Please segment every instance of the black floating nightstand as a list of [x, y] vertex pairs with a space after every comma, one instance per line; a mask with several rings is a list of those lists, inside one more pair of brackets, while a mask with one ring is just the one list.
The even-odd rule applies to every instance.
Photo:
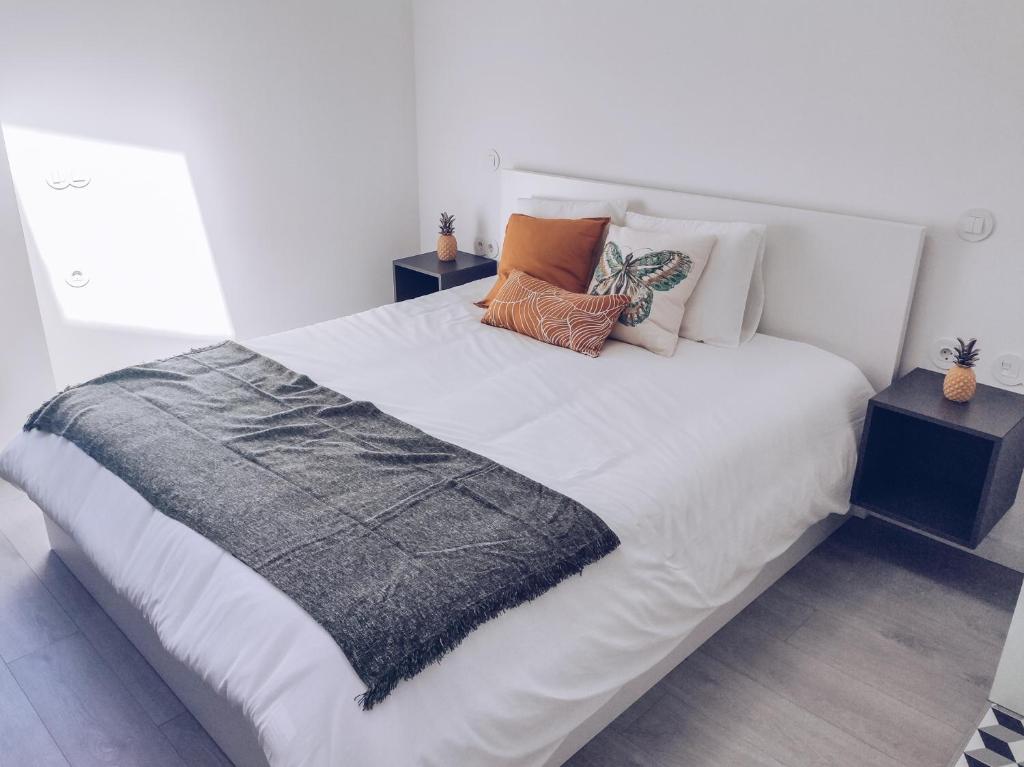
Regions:
[[976, 395], [968, 404], [950, 403], [942, 394], [943, 375], [935, 372], [917, 368], [869, 400], [851, 500], [855, 504], [877, 514], [973, 549], [1014, 503], [1024, 463], [1024, 396], [979, 383]]
[[454, 261], [444, 262], [439, 260], [436, 252], [425, 253], [393, 261], [394, 295], [396, 302], [419, 297], [464, 284], [479, 279], [495, 275], [497, 271], [497, 264], [495, 260], [459, 251]]

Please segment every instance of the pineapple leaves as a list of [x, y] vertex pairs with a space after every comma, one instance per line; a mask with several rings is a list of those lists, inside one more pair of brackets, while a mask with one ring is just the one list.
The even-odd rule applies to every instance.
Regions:
[[978, 361], [980, 354], [980, 349], [976, 348], [977, 339], [972, 338], [967, 341], [957, 336], [957, 345], [954, 350], [954, 361], [956, 365], [967, 368], [972, 368]]
[[439, 233], [442, 235], [452, 235], [454, 232], [454, 226], [455, 216], [442, 211], [440, 219], [440, 228]]

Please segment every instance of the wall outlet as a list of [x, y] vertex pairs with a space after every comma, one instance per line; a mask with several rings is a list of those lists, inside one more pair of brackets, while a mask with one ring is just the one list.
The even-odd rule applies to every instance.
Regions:
[[933, 364], [938, 368], [942, 370], [949, 370], [955, 363], [956, 351], [955, 353], [956, 340], [951, 338], [940, 338], [933, 342], [930, 356]]
[[479, 256], [482, 256], [494, 259], [498, 257], [498, 248], [496, 242], [490, 240], [486, 240], [482, 238], [478, 238], [475, 242], [474, 249], [474, 253]]

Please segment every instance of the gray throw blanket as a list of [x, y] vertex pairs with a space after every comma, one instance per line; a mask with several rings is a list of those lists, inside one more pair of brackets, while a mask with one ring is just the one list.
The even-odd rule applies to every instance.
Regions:
[[411, 677], [455, 647], [470, 631], [503, 611], [535, 597], [619, 546], [618, 538], [598, 517], [576, 502], [490, 460], [430, 436], [364, 402], [350, 399], [235, 343], [228, 343], [111, 373], [57, 395], [30, 417], [24, 429], [40, 429], [69, 439], [138, 492], [156, 508], [208, 538], [261, 575], [294, 600], [335, 639], [368, 689], [359, 699], [366, 710], [384, 699], [402, 679]]

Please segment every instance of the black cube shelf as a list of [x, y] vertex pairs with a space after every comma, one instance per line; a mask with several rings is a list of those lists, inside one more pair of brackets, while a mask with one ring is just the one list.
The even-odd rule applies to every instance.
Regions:
[[413, 299], [497, 274], [497, 261], [484, 257], [459, 251], [455, 260], [446, 262], [438, 260], [436, 251], [393, 260], [394, 298], [396, 302]]
[[1024, 396], [982, 384], [971, 403], [952, 403], [942, 396], [942, 374], [917, 368], [869, 401], [851, 502], [874, 513], [973, 549], [1014, 503], [1024, 463]]

